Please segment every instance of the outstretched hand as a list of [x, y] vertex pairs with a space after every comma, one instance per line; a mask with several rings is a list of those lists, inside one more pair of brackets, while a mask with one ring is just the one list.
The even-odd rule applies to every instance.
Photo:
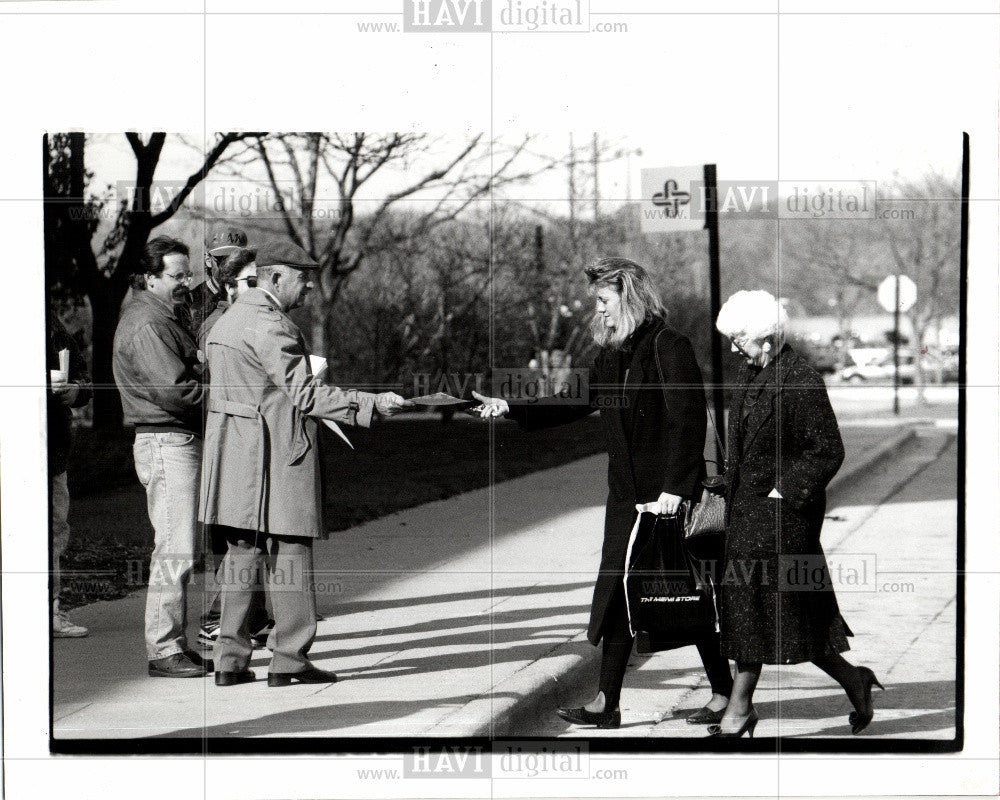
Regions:
[[493, 398], [485, 396], [473, 390], [472, 395], [483, 404], [477, 410], [482, 418], [492, 418], [506, 415], [510, 410], [508, 403], [504, 400], [500, 398]]
[[414, 403], [393, 392], [384, 392], [377, 395], [375, 401], [375, 409], [380, 416], [389, 417], [404, 409], [410, 408], [414, 407]]

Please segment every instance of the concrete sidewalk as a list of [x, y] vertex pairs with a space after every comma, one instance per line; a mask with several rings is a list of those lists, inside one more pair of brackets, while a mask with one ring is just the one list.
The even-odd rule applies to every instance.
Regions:
[[[950, 739], [955, 735], [956, 623], [956, 446], [953, 432], [928, 426], [890, 461], [868, 470], [863, 479], [835, 492], [822, 537], [832, 574], [846, 576], [836, 589], [841, 611], [855, 633], [847, 658], [853, 663], [872, 667], [887, 691], [875, 691], [876, 718], [862, 736], [882, 738]], [[596, 684], [596, 659], [580, 664], [575, 674], [566, 675], [546, 707], [528, 702], [494, 729], [500, 736], [533, 733], [544, 736], [705, 737], [706, 727], [686, 725], [683, 718], [707, 702], [711, 693], [696, 651], [691, 647], [649, 656], [633, 654], [621, 699], [623, 722], [621, 730], [600, 731], [568, 725], [550, 712], [555, 705], [577, 705], [592, 698]], [[853, 709], [838, 685], [810, 663], [791, 666], [765, 666], [753, 701], [761, 717], [757, 737], [851, 737], [846, 717]], [[863, 581], [851, 586], [851, 569], [866, 570]]]
[[[337, 684], [270, 689], [263, 684], [268, 657], [259, 650], [252, 664], [258, 683], [218, 689], [210, 679], [170, 680], [147, 678], [142, 633], [144, 593], [77, 609], [73, 617], [92, 630], [90, 638], [54, 641], [54, 716], [56, 738], [117, 738], [159, 736], [348, 736], [395, 737], [522, 733], [544, 734], [551, 720], [536, 720], [540, 701], [550, 710], [556, 691], [594, 660], [597, 650], [582, 640], [600, 550], [606, 482], [606, 456], [597, 456], [445, 500], [420, 506], [337, 534], [316, 547], [317, 589], [323, 619], [311, 656], [318, 666], [336, 671], [342, 678]], [[913, 426], [892, 429], [844, 424], [842, 428], [849, 455], [841, 476], [900, 455], [901, 442], [914, 440]], [[669, 673], [686, 694], [698, 687], [698, 668], [672, 658]], [[875, 624], [879, 616], [844, 609], [853, 625]], [[650, 714], [628, 678], [623, 699]], [[878, 667], [872, 648], [854, 643]], [[657, 683], [656, 697], [667, 695]]]

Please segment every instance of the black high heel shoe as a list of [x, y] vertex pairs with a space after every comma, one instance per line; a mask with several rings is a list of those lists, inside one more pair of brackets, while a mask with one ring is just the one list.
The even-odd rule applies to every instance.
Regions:
[[720, 723], [725, 712], [724, 708], [717, 711], [711, 709], [706, 706], [697, 710], [685, 718], [686, 724], [697, 725], [703, 724], [707, 725]]
[[595, 712], [590, 711], [583, 707], [576, 708], [558, 708], [556, 712], [561, 718], [571, 723], [579, 725], [594, 725], [598, 728], [607, 729], [619, 728], [621, 723], [621, 715], [620, 708], [616, 708], [611, 711]]
[[865, 712], [852, 712], [848, 718], [852, 734], [856, 735], [866, 728], [873, 719], [874, 709], [872, 698], [872, 689], [873, 685], [884, 691], [884, 687], [878, 680], [872, 670], [867, 667], [858, 667], [864, 689], [863, 693]]
[[749, 738], [753, 738], [755, 728], [759, 720], [759, 716], [755, 709], [752, 707], [740, 728], [734, 732], [723, 732], [720, 724], [713, 724], [708, 727], [708, 734], [710, 737], [723, 738], [740, 738], [744, 733], [748, 733]]

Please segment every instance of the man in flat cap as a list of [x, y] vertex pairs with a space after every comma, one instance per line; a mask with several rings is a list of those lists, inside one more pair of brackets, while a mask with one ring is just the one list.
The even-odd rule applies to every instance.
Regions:
[[316, 632], [316, 608], [312, 580], [312, 540], [325, 537], [321, 516], [317, 418], [367, 427], [376, 416], [388, 417], [411, 404], [393, 392], [377, 394], [331, 387], [313, 375], [302, 333], [286, 313], [303, 303], [318, 265], [300, 246], [275, 240], [260, 246], [257, 256], [257, 287], [243, 292], [209, 332], [205, 346], [210, 382], [203, 465], [200, 520], [221, 527], [229, 544], [222, 576], [222, 605], [219, 636], [215, 648], [216, 684], [224, 687], [256, 679], [249, 666], [252, 651], [248, 619], [254, 583], [265, 568], [275, 623], [267, 645], [273, 652], [268, 678], [268, 686], [336, 681], [336, 674], [315, 668], [307, 656]]
[[189, 300], [192, 336], [197, 334], [207, 316], [212, 313], [220, 302], [226, 301], [227, 295], [219, 271], [223, 261], [230, 255], [247, 247], [247, 234], [237, 227], [219, 226], [213, 232], [212, 237], [206, 246], [205, 259], [205, 280], [191, 290]]

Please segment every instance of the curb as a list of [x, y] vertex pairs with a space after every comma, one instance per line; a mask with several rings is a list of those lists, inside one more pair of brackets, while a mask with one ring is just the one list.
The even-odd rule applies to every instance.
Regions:
[[[555, 709], [561, 688], [579, 684], [589, 671], [596, 674], [601, 649], [590, 644], [584, 630], [571, 639], [557, 645], [539, 659], [530, 663], [514, 674], [498, 683], [487, 695], [474, 699], [440, 721], [428, 733], [432, 735], [443, 735], [461, 737], [500, 738], [526, 735], [518, 730], [518, 722]], [[468, 721], [448, 724], [451, 719]]]
[[[554, 648], [546, 654], [495, 686], [488, 695], [471, 701], [437, 724], [430, 734], [497, 738], [532, 735], [523, 733], [524, 722], [555, 709], [561, 688], [581, 683], [589, 672], [596, 673], [599, 667], [601, 648], [592, 646], [582, 630], [578, 635]], [[827, 488], [828, 499], [833, 498], [870, 470], [893, 456], [904, 446], [916, 438], [916, 425], [905, 422], [895, 435], [865, 452], [859, 462], [845, 472], [838, 473]], [[448, 726], [448, 720], [456, 717], [475, 720], [480, 713], [485, 721]]]
[[902, 429], [896, 435], [871, 448], [863, 454], [862, 459], [847, 471], [838, 473], [831, 481], [827, 488], [828, 501], [864, 473], [896, 454], [898, 450], [916, 438], [916, 425], [912, 423], [902, 423]]

